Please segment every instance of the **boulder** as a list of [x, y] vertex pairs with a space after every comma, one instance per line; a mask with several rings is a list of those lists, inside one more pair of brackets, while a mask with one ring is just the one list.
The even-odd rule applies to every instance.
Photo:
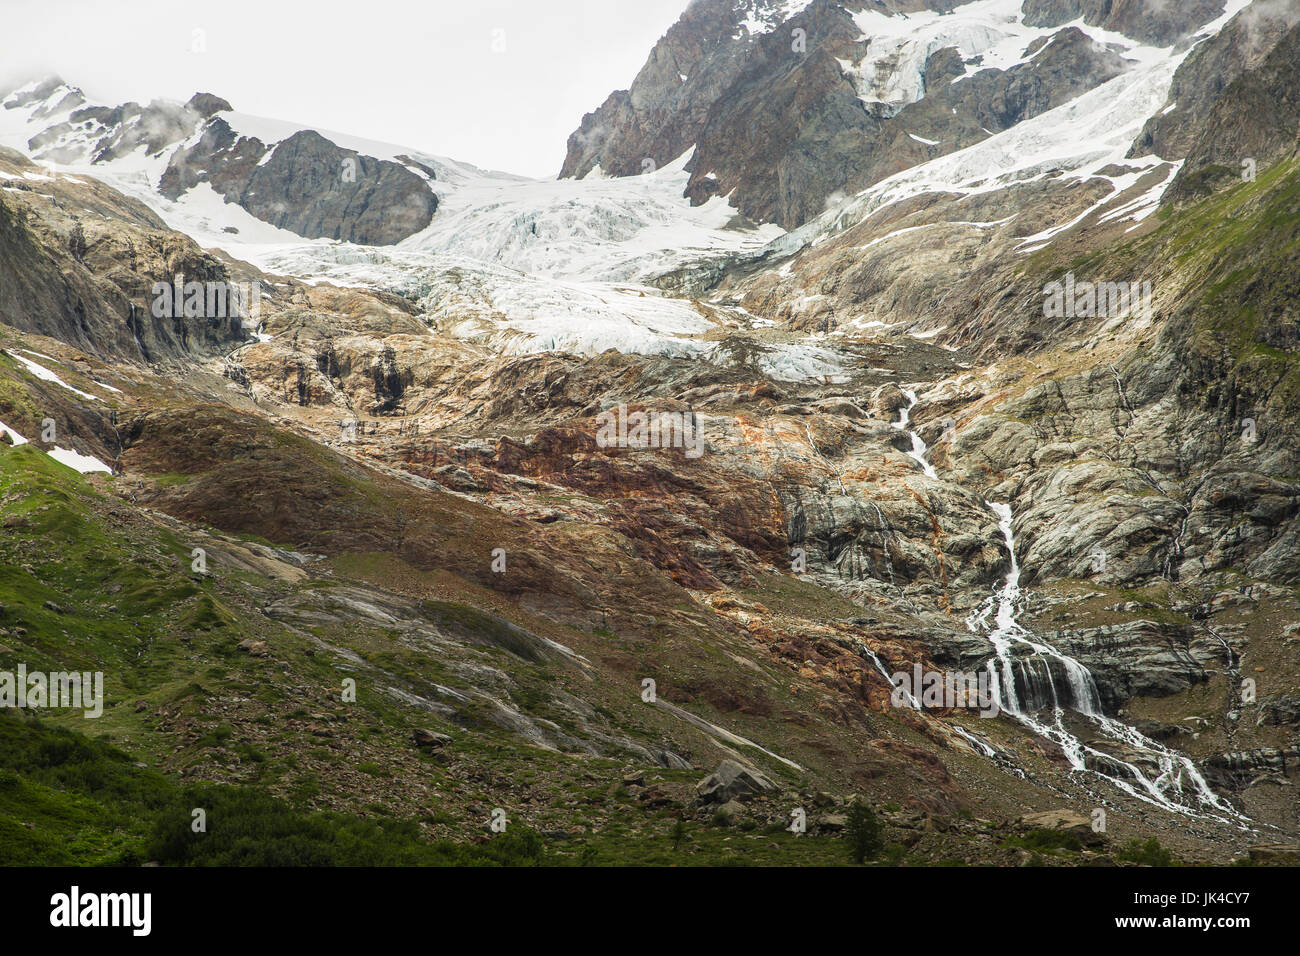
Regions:
[[745, 801], [759, 794], [776, 790], [776, 785], [760, 772], [731, 760], [723, 760], [715, 771], [696, 786], [697, 799], [703, 803], [726, 803], [733, 800]]
[[743, 815], [744, 807], [742, 803], [736, 799], [732, 799], [719, 806], [715, 812], [715, 818], [726, 825], [731, 825], [735, 823], [739, 817]]
[[1106, 842], [1104, 834], [1093, 831], [1090, 817], [1070, 810], [1053, 810], [1023, 815], [1019, 822], [1024, 827], [1034, 829], [1061, 830], [1078, 836], [1085, 845], [1098, 846]]
[[1300, 726], [1300, 694], [1261, 700], [1258, 723], [1280, 726]]
[[437, 733], [421, 728], [412, 732], [412, 740], [419, 749], [441, 749], [452, 742], [452, 738], [448, 735]]
[[1073, 830], [1081, 828], [1091, 831], [1091, 822], [1088, 817], [1070, 810], [1052, 810], [1023, 815], [1019, 822], [1024, 826], [1036, 829], [1050, 829]]
[[652, 786], [641, 791], [637, 798], [645, 806], [653, 809], [673, 807], [681, 803], [670, 792], [659, 786]]
[[664, 750], [652, 752], [653, 757], [660, 766], [672, 770], [688, 770], [693, 769], [692, 764], [684, 758], [677, 754], [671, 751]]
[[848, 819], [846, 814], [825, 814], [817, 821], [817, 831], [825, 833], [840, 832], [844, 830], [847, 825]]

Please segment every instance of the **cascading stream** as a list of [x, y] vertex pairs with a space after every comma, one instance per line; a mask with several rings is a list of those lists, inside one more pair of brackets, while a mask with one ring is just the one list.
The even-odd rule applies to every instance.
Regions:
[[[1003, 503], [986, 502], [998, 519], [1011, 564], [1003, 587], [966, 620], [973, 634], [983, 629], [996, 654], [988, 665], [991, 688], [999, 707], [1035, 733], [1059, 745], [1074, 771], [1095, 771], [1132, 796], [1175, 812], [1191, 814], [1198, 810], [1223, 822], [1239, 823], [1244, 818], [1214, 793], [1190, 759], [1144, 736], [1138, 730], [1103, 714], [1097, 687], [1089, 671], [1076, 660], [1035, 639], [1017, 620], [1021, 571], [1016, 554], [1011, 506]], [[1074, 711], [1095, 725], [1102, 734], [1143, 754], [1160, 768], [1154, 779], [1135, 764], [1086, 745], [1065, 724], [1066, 709]], [[1123, 776], [1116, 776], [1096, 770], [1095, 766], [1112, 766]], [[1028, 657], [1017, 660], [1014, 650], [1029, 650]], [[1051, 722], [1044, 721], [1043, 712], [1051, 711]], [[1058, 686], [1056, 671], [1065, 678]], [[993, 624], [990, 629], [988, 619], [995, 610]], [[1186, 804], [1190, 796], [1197, 810]], [[1018, 693], [1016, 675], [1021, 677]], [[1091, 757], [1095, 767], [1087, 766]]]
[[912, 441], [912, 450], [906, 454], [920, 464], [926, 477], [937, 480], [937, 473], [931, 464], [926, 460], [925, 455], [928, 449], [927, 445], [916, 432], [908, 428], [911, 410], [918, 404], [919, 399], [915, 391], [902, 389], [902, 393], [908, 400], [910, 404], [900, 410], [900, 420], [891, 426], [897, 430], [907, 432]]
[[[1096, 684], [1089, 670], [1077, 660], [1040, 641], [1017, 621], [1021, 570], [1016, 553], [1012, 509], [1005, 503], [985, 502], [997, 518], [1011, 564], [1003, 586], [966, 620], [971, 633], [984, 633], [996, 652], [987, 665], [992, 692], [999, 707], [1035, 734], [1058, 744], [1075, 772], [1095, 772], [1135, 798], [1177, 813], [1206, 816], [1241, 827], [1245, 818], [1213, 792], [1191, 759], [1146, 737], [1137, 730], [1104, 714]], [[1160, 769], [1153, 779], [1137, 765], [1087, 745], [1068, 729], [1064, 720], [1068, 709], [1095, 725], [1103, 735], [1142, 754]], [[927, 478], [937, 479], [937, 472], [926, 459], [927, 445], [909, 426], [910, 414], [920, 401], [914, 390], [901, 389], [910, 404], [900, 409], [900, 419], [891, 426], [910, 435], [913, 444], [909, 456], [918, 462]], [[995, 755], [993, 749], [956, 725], [950, 725], [987, 757]], [[867, 650], [876, 667], [893, 684], [892, 677], [876, 655]], [[919, 701], [905, 690], [910, 705], [921, 709]], [[1094, 767], [1113, 767], [1120, 777]], [[875, 506], [883, 531], [884, 515]], [[1051, 722], [1041, 719], [1050, 710]], [[1190, 795], [1196, 809], [1186, 804]]]

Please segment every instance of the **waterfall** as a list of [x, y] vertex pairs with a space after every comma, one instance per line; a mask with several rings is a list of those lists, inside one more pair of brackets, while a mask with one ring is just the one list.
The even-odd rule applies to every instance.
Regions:
[[871, 501], [870, 503], [875, 511], [878, 519], [878, 524], [880, 531], [881, 547], [887, 572], [892, 586], [898, 589], [893, 572], [892, 559], [890, 555], [888, 538], [889, 530], [882, 511], [875, 502]]
[[921, 465], [924, 475], [931, 479], [937, 479], [937, 473], [931, 464], [926, 460], [925, 455], [928, 449], [926, 444], [916, 432], [908, 429], [911, 411], [918, 404], [919, 400], [914, 390], [901, 389], [904, 396], [908, 399], [910, 404], [900, 410], [900, 420], [891, 426], [897, 430], [905, 431], [910, 435], [912, 442], [912, 450], [906, 454]]
[[[1090, 672], [1077, 661], [1034, 639], [1016, 620], [1017, 608], [1020, 597], [1020, 567], [1016, 555], [1010, 505], [988, 502], [989, 507], [999, 519], [999, 524], [1010, 559], [1010, 567], [1003, 586], [987, 603], [996, 607], [995, 626], [985, 635], [994, 646], [996, 658], [989, 662], [992, 686], [1001, 708], [1015, 716], [1041, 709], [1050, 702], [1053, 708], [1065, 706], [1089, 716], [1101, 714], [1100, 696]], [[1030, 651], [1033, 656], [1017, 661], [1011, 652], [1017, 645]], [[972, 617], [977, 622], [987, 621], [988, 612], [986, 608], [981, 614]], [[1054, 669], [1065, 681], [1059, 685]], [[971, 618], [966, 623], [975, 632]]]
[[[1002, 587], [966, 620], [973, 634], [984, 630], [995, 652], [988, 664], [991, 688], [1001, 709], [1040, 736], [1058, 744], [1075, 772], [1097, 772], [1128, 794], [1144, 801], [1185, 815], [1212, 810], [1211, 817], [1240, 825], [1243, 818], [1212, 791], [1190, 758], [1151, 740], [1130, 726], [1104, 715], [1093, 676], [1081, 663], [1033, 637], [1017, 620], [1021, 571], [1016, 553], [1011, 506], [1003, 503], [985, 502], [997, 518], [1011, 564]], [[1160, 772], [1153, 780], [1134, 764], [1087, 745], [1065, 726], [1067, 709], [1080, 715], [1107, 737], [1140, 752], [1155, 763]], [[1113, 766], [1120, 777], [1096, 768]], [[1012, 650], [1028, 651], [1018, 660]], [[1190, 796], [1196, 809], [1188, 805]]]
[[[1009, 558], [1009, 569], [1002, 585], [965, 620], [970, 632], [984, 635], [993, 646], [994, 656], [987, 663], [992, 694], [999, 708], [1035, 734], [1059, 745], [1073, 772], [1096, 773], [1138, 800], [1184, 815], [1205, 816], [1244, 828], [1246, 819], [1211, 790], [1191, 758], [1146, 737], [1136, 729], [1104, 714], [1096, 682], [1084, 664], [1038, 639], [1018, 622], [1021, 570], [1017, 556], [1011, 505], [989, 501], [985, 504], [996, 517]], [[1069, 712], [1094, 726], [1101, 736], [1138, 752], [1160, 771], [1152, 777], [1135, 764], [1088, 745], [1066, 726]], [[900, 409], [900, 418], [890, 426], [911, 436], [912, 450], [907, 454], [921, 466], [926, 478], [937, 479], [936, 471], [926, 459], [927, 445], [909, 426], [911, 413], [920, 400], [914, 390], [901, 389], [910, 404]], [[897, 588], [888, 551], [888, 529], [878, 505], [871, 502], [877, 513], [890, 583]], [[956, 724], [948, 725], [987, 757], [996, 757], [994, 749]], [[865, 650], [877, 668], [893, 685], [893, 679], [875, 653]], [[904, 689], [909, 705], [921, 710], [920, 702]]]

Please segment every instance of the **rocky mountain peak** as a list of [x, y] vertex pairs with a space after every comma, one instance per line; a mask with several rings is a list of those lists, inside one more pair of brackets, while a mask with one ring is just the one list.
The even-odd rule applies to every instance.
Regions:
[[860, 190], [888, 176], [994, 135], [1106, 83], [1146, 57], [1148, 47], [1171, 48], [1225, 12], [1223, 0], [1174, 5], [1154, 0], [973, 0], [963, 3], [816, 2], [761, 5], [717, 0], [694, 3], [656, 46], [629, 90], [614, 93], [574, 131], [561, 175], [583, 177], [595, 169], [612, 176], [640, 175], [689, 152], [692, 176], [685, 194], [697, 203], [723, 194], [747, 217], [793, 229], [824, 211], [828, 201]]
[[1169, 46], [1195, 32], [1198, 28], [1225, 13], [1225, 0], [1180, 0], [1174, 3], [1167, 0], [1025, 0], [1023, 8], [1025, 23], [1032, 26], [1059, 26], [1078, 20], [1090, 25], [1114, 31], [1155, 46]]
[[54, 76], [16, 90], [3, 100], [3, 107], [26, 120], [18, 135], [21, 145], [35, 157], [48, 162], [129, 169], [142, 156], [165, 160], [153, 186], [162, 197], [174, 201], [197, 187], [208, 186], [261, 221], [307, 238], [327, 238], [381, 245], [395, 243], [427, 227], [439, 202], [430, 184], [437, 178], [431, 168], [409, 157], [379, 158], [339, 146], [317, 131], [289, 126], [280, 140], [268, 142], [239, 128], [243, 123], [263, 124], [236, 113], [228, 101], [210, 92], [198, 92], [183, 104], [165, 100], [112, 106], [90, 103], [81, 91]]
[[210, 93], [198, 92], [185, 104], [187, 108], [197, 113], [205, 119], [218, 112], [228, 112], [234, 109], [227, 100]]

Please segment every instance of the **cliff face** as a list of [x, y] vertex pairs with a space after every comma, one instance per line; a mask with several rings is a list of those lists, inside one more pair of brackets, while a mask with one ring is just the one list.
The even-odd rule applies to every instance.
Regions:
[[1124, 72], [1126, 63], [1118, 53], [1099, 47], [1078, 30], [1067, 29], [1044, 40], [1030, 60], [1005, 70], [987, 69], [969, 73], [957, 49], [945, 46], [928, 55], [922, 72], [928, 93], [895, 112], [863, 103], [841, 64], [858, 49], [855, 29], [843, 19], [808, 27], [825, 39], [808, 55], [793, 55], [779, 36], [760, 40], [760, 47], [785, 64], [784, 69], [765, 60], [754, 65], [711, 110], [695, 155], [688, 195], [695, 201], [734, 193], [736, 206], [748, 217], [792, 228], [805, 223], [840, 199], [901, 171], [975, 143], [1062, 104]]
[[1115, 31], [1156, 46], [1168, 46], [1194, 33], [1197, 28], [1223, 14], [1225, 9], [1224, 0], [1184, 0], [1178, 3], [1154, 2], [1150, 0], [1025, 0], [1023, 7], [1026, 23], [1036, 26], [1059, 26], [1082, 18], [1085, 23]]
[[255, 138], [238, 137], [228, 125], [219, 119], [209, 123], [194, 146], [174, 154], [161, 180], [160, 193], [173, 199], [200, 182], [208, 182], [229, 201], [235, 202], [259, 219], [307, 238], [330, 238], [370, 245], [393, 244], [428, 227], [438, 203], [428, 184], [428, 177], [395, 162], [374, 159], [339, 147], [312, 130], [299, 131], [270, 148]]
[[1189, 131], [1184, 165], [1171, 190], [1170, 198], [1178, 200], [1206, 194], [1213, 183], [1254, 176], [1282, 158], [1293, 154], [1300, 145], [1300, 15], [1295, 17], [1296, 24], [1283, 34], [1259, 65], [1242, 71], [1229, 83]]
[[226, 264], [202, 250], [188, 237], [170, 230], [146, 207], [99, 184], [50, 174], [18, 154], [0, 148], [0, 169], [13, 183], [0, 198], [0, 321], [14, 328], [64, 341], [101, 358], [119, 361], [167, 363], [200, 360], [225, 353], [249, 337], [241, 318], [232, 315], [155, 317], [153, 288], [156, 282], [172, 283], [178, 273], [189, 281], [226, 282], [235, 278]]
[[[901, 17], [926, 12], [950, 13], [973, 0], [849, 0], [837, 3], [826, 0], [691, 0], [679, 19], [658, 42], [628, 89], [613, 92], [599, 108], [586, 115], [570, 139], [560, 176], [582, 178], [598, 166], [607, 175], [622, 176], [639, 175], [647, 169], [646, 160], [660, 167], [674, 160], [698, 142], [714, 107], [745, 74], [748, 87], [767, 79], [776, 82], [791, 66], [797, 53], [820, 47], [843, 50], [845, 36], [860, 40], [860, 32], [850, 25], [852, 14], [870, 10]], [[826, 91], [811, 93], [804, 102], [818, 103]], [[807, 77], [816, 86], [816, 75]]]
[[1153, 153], [1172, 160], [1184, 158], [1199, 125], [1229, 84], [1245, 71], [1257, 68], [1285, 32], [1285, 22], [1277, 18], [1249, 18], [1237, 17], [1218, 34], [1197, 46], [1176, 72], [1170, 90], [1168, 108], [1147, 121], [1133, 148], [1132, 155], [1139, 156]]
[[[597, 110], [585, 116], [579, 128], [570, 136], [561, 176], [583, 178], [598, 165], [605, 174], [618, 176], [637, 175], [645, 171], [645, 160], [661, 167], [674, 160], [695, 143], [712, 104], [726, 91], [743, 67], [745, 52], [752, 40], [740, 23], [749, 5], [743, 0], [695, 0], [652, 50], [646, 62], [628, 90], [614, 92]], [[768, 12], [782, 5], [776, 1], [753, 5]]]

